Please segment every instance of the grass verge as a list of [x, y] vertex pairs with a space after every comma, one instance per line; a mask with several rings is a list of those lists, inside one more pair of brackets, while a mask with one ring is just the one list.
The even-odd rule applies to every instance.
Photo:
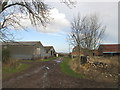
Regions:
[[28, 64], [17, 63], [16, 65], [11, 66], [3, 65], [2, 68], [2, 79], [5, 80], [6, 78], [6, 80], [17, 75], [17, 73], [21, 72], [27, 69], [32, 65]]
[[28, 64], [24, 64], [20, 63], [18, 64], [10, 67], [6, 66], [3, 66], [2, 69], [3, 74], [13, 73], [20, 72], [30, 67], [30, 65]]
[[51, 58], [44, 59], [32, 60], [19, 60], [22, 62], [37, 62], [46, 61], [50, 61], [56, 59], [58, 57], [49, 57]]
[[70, 68], [69, 64], [68, 64], [71, 59], [69, 57], [65, 57], [64, 59], [60, 64], [61, 71], [67, 75], [72, 76], [78, 78], [84, 78], [84, 76], [80, 74], [77, 73]]

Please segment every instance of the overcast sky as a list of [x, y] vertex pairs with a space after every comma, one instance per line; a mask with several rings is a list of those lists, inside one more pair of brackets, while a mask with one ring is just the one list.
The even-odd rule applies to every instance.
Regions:
[[48, 3], [51, 8], [52, 6], [51, 12], [50, 10], [51, 15], [49, 15], [55, 19], [51, 21], [50, 24], [47, 25], [47, 28], [43, 28], [42, 26], [38, 26], [37, 29], [31, 27], [29, 21], [25, 20], [21, 20], [21, 21], [24, 25], [29, 27], [28, 30], [28, 32], [24, 31], [25, 30], [15, 31], [14, 30], [11, 32], [15, 33], [18, 40], [19, 41], [41, 41], [43, 45], [53, 45], [55, 48], [57, 52], [69, 52], [69, 46], [67, 40], [67, 33], [71, 32], [70, 31], [70, 22], [72, 21], [73, 17], [80, 13], [81, 15], [82, 16], [90, 14], [95, 14], [95, 12], [98, 16], [99, 14], [100, 20], [103, 24], [107, 26], [107, 29], [106, 29], [104, 38], [103, 43], [106, 44], [114, 43], [118, 43], [118, 5], [117, 7], [118, 3], [116, 2], [78, 2], [75, 7], [71, 9], [66, 6], [66, 5], [60, 3], [50, 2], [46, 2]]

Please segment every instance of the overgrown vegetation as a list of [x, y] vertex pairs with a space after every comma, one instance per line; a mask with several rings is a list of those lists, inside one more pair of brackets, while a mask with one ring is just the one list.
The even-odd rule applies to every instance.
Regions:
[[[118, 61], [118, 57], [117, 56], [115, 57], [92, 57], [90, 58], [88, 63], [82, 65], [78, 65], [77, 60], [75, 57], [73, 60], [72, 59], [70, 65], [72, 69], [73, 70], [86, 76], [87, 77], [89, 78], [87, 79], [92, 79], [97, 81], [108, 82], [117, 82], [118, 80], [118, 69], [120, 66]], [[96, 63], [99, 62], [101, 63]]]
[[3, 49], [2, 52], [2, 61], [3, 63], [7, 63], [7, 62], [10, 58], [10, 54], [9, 49]]
[[2, 69], [3, 73], [3, 74], [12, 73], [14, 73], [22, 71], [26, 69], [31, 65], [27, 64], [18, 63], [18, 64], [11, 66], [5, 65], [4, 64]]
[[20, 72], [28, 68], [30, 65], [28, 64], [19, 63], [19, 61], [15, 59], [10, 57], [10, 53], [8, 48], [6, 48], [2, 50], [2, 70], [3, 78], [8, 78], [9, 76], [9, 74], [13, 74], [19, 72]]
[[30, 64], [26, 64], [15, 62], [13, 63], [8, 63], [10, 64], [6, 63], [8, 64], [3, 64], [2, 67], [2, 77], [3, 79], [7, 79], [13, 77], [13, 75], [14, 75], [29, 68], [31, 65]]
[[60, 64], [61, 71], [67, 75], [68, 75], [78, 78], [84, 78], [84, 76], [80, 74], [77, 73], [71, 69], [69, 65], [69, 61], [72, 59], [68, 57], [65, 57], [64, 59]]

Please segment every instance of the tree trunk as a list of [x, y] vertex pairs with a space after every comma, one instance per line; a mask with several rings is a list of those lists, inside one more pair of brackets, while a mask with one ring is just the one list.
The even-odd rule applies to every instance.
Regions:
[[80, 46], [78, 46], [78, 64], [80, 65], [81, 64], [80, 57]]

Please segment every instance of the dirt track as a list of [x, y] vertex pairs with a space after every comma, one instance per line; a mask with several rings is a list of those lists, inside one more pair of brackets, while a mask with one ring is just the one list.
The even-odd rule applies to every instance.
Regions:
[[73, 77], [65, 75], [65, 74], [60, 71], [59, 64], [62, 59], [63, 58], [59, 58], [57, 59], [52, 61], [44, 62], [37, 62], [31, 63], [33, 62], [28, 62], [25, 64], [32, 64], [34, 65], [27, 70], [18, 74], [11, 78], [6, 80], [3, 80], [3, 88], [111, 88], [109, 87], [113, 88], [117, 88], [117, 84], [113, 83], [97, 82], [92, 80], [84, 79], [73, 78]]

